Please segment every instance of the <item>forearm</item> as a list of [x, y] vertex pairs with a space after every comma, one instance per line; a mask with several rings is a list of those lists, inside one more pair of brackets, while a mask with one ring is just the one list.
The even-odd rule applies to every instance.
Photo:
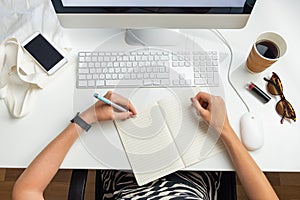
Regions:
[[249, 199], [264, 199], [262, 200], [271, 199], [278, 199], [278, 198], [272, 187], [267, 179], [263, 173], [238, 138], [231, 127], [224, 131], [221, 135], [221, 137], [231, 158], [233, 164], [235, 168], [240, 181], [244, 188], [247, 195]]
[[[49, 144], [32, 162], [26, 170], [22, 174], [17, 181], [14, 187], [13, 192], [13, 199], [28, 199], [32, 200], [37, 199], [43, 199], [43, 193], [45, 189], [52, 179], [58, 170], [67, 153], [73, 144], [79, 136], [83, 131], [76, 123], [72, 123]], [[104, 97], [110, 100], [114, 99], [114, 102], [128, 108], [130, 112], [114, 112], [113, 108], [109, 105], [101, 101], [98, 101], [82, 113], [80, 116], [86, 123], [91, 124], [100, 121], [112, 120], [117, 119], [124, 120], [129, 118], [136, 114], [135, 109], [128, 99], [116, 94], [114, 94], [110, 91], [105, 94]]]
[[[22, 196], [22, 200], [27, 198], [23, 198], [27, 193], [42, 197], [43, 192], [57, 172], [61, 164], [69, 150], [78, 137], [82, 130], [78, 125], [72, 123], [64, 130], [36, 157], [25, 171], [24, 171], [15, 184], [13, 194], [13, 199], [19, 199], [18, 196]], [[34, 199], [33, 197], [29, 195], [30, 199]], [[24, 195], [20, 195], [21, 192]]]

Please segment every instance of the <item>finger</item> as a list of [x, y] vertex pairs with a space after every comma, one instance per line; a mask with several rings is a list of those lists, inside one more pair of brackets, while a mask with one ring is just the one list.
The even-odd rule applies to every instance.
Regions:
[[113, 92], [109, 90], [104, 96], [106, 98], [111, 100], [111, 97], [113, 93], [111, 93]]
[[211, 105], [212, 99], [212, 95], [208, 93], [203, 92], [199, 92], [195, 97], [195, 99], [197, 99], [202, 107], [205, 109], [206, 109], [210, 106], [208, 105]]
[[128, 101], [128, 105], [127, 105], [129, 109], [129, 112], [130, 110], [133, 114], [134, 115], [138, 114], [137, 113], [136, 109], [134, 107], [130, 101]]
[[131, 112], [114, 112], [112, 113], [113, 115], [113, 119], [116, 120], [123, 120], [131, 118], [133, 115], [133, 113]]
[[211, 100], [212, 95], [208, 93], [204, 92], [200, 92], [196, 94], [195, 98], [199, 101], [200, 99], [205, 101], [210, 102]]
[[208, 110], [204, 109], [196, 98], [191, 98], [192, 104], [197, 110], [198, 111], [199, 111], [200, 116], [205, 116], [205, 115], [207, 111]]
[[114, 93], [112, 93], [111, 98], [111, 99], [113, 102], [118, 104], [121, 105], [125, 106], [126, 108], [135, 115], [137, 114], [136, 110], [130, 101], [126, 98], [121, 95]]

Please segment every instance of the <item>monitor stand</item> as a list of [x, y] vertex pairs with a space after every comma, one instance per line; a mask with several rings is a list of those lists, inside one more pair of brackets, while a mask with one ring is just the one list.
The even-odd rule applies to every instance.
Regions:
[[178, 31], [169, 29], [163, 29], [157, 28], [149, 29], [151, 28], [147, 29], [126, 29], [125, 36], [125, 41], [128, 45], [133, 46], [175, 46], [178, 42], [180, 38], [180, 34]]

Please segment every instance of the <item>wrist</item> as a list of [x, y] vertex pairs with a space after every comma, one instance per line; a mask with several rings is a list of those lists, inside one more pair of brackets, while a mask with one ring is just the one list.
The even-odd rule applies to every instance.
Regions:
[[230, 140], [235, 136], [236, 136], [235, 132], [234, 131], [230, 125], [226, 126], [225, 125], [220, 135], [221, 139], [224, 140]]
[[97, 120], [96, 121], [96, 117], [93, 116], [86, 111], [84, 112], [79, 115], [86, 123], [91, 124], [95, 123]]
[[79, 127], [87, 132], [91, 127], [91, 123], [90, 125], [89, 120], [86, 119], [88, 119], [87, 117], [83, 117], [80, 115], [79, 115], [80, 113], [78, 112], [75, 117], [71, 120], [71, 123], [73, 123], [79, 126]]

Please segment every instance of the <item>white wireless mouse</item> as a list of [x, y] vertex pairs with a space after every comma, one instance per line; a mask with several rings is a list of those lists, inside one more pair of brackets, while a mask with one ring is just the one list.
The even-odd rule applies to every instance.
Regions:
[[263, 129], [262, 122], [261, 120], [252, 113], [250, 112], [248, 112], [243, 115], [240, 121], [241, 139], [243, 144], [247, 149], [251, 151], [256, 150], [262, 147], [264, 143]]

